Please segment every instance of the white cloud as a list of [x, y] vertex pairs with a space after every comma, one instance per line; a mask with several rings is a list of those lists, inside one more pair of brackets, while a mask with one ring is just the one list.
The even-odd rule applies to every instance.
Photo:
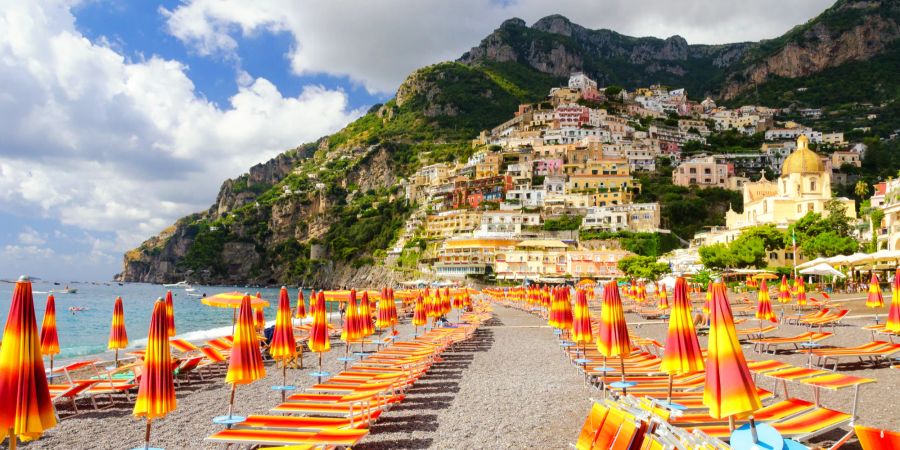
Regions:
[[[232, 177], [286, 149], [331, 133], [362, 113], [349, 108], [345, 92], [307, 85], [297, 97], [284, 97], [270, 81], [242, 72], [238, 90], [225, 107], [216, 106], [197, 93], [183, 63], [154, 56], [135, 61], [128, 60], [101, 40], [92, 43], [77, 31], [68, 4], [55, 2], [39, 3], [0, 0], [0, 209], [16, 215], [50, 218], [88, 231], [116, 233], [117, 239], [113, 248], [91, 243], [91, 256], [99, 260], [133, 246], [173, 222], [177, 217], [208, 207], [225, 177]], [[23, 257], [34, 253], [43, 236], [23, 231], [17, 245], [7, 246], [3, 252]]]
[[56, 254], [52, 249], [33, 245], [11, 245], [5, 245], [1, 257], [13, 260], [25, 259], [34, 260], [34, 259], [43, 260], [51, 258]]
[[25, 226], [22, 232], [18, 236], [18, 242], [25, 245], [41, 245], [46, 243], [46, 237], [40, 233], [29, 226]]
[[741, 2], [697, 0], [672, 1], [664, 0], [561, 0], [550, 2], [539, 0], [462, 0], [450, 2], [436, 0], [336, 1], [261, 0], [242, 2], [223, 2], [219, 0], [189, 0], [171, 10], [161, 9], [167, 20], [168, 31], [198, 53], [237, 59], [238, 37], [264, 32], [290, 32], [295, 40], [289, 59], [297, 74], [324, 73], [348, 77], [372, 92], [391, 93], [408, 73], [421, 66], [456, 58], [476, 44], [508, 17], [520, 17], [531, 23], [547, 15], [559, 13], [588, 28], [608, 28], [629, 35], [667, 37], [678, 33], [692, 43], [720, 43], [773, 38], [824, 10], [834, 0], [810, 0], [799, 2], [772, 0]]

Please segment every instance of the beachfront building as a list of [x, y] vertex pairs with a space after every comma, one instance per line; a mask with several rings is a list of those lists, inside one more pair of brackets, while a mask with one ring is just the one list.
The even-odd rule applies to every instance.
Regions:
[[566, 254], [566, 274], [574, 278], [589, 278], [601, 280], [610, 280], [625, 276], [618, 267], [618, 261], [625, 257], [633, 255], [633, 253], [623, 250], [603, 250], [569, 250]]
[[598, 230], [614, 232], [621, 231], [644, 232], [654, 232], [659, 230], [660, 222], [660, 211], [658, 203], [634, 203], [630, 204], [590, 207], [582, 222], [582, 229], [591, 230]]
[[488, 275], [493, 269], [495, 255], [499, 252], [506, 252], [514, 249], [519, 240], [509, 239], [458, 238], [444, 241], [439, 251], [438, 260], [434, 265], [434, 270], [437, 275], [442, 277], [461, 278], [471, 275]]
[[481, 212], [468, 210], [450, 210], [427, 216], [424, 223], [424, 235], [426, 239], [445, 239], [460, 234], [473, 232], [480, 225], [481, 219]]
[[570, 246], [562, 241], [547, 239], [533, 239], [519, 242], [514, 249], [504, 252], [498, 252], [495, 257], [495, 272], [498, 279], [517, 280], [527, 279], [532, 280], [538, 280], [542, 278], [560, 278], [565, 276], [567, 272], [567, 261], [566, 254]]
[[[871, 199], [871, 203], [873, 207], [880, 207], [884, 213], [884, 217], [881, 224], [869, 224], [874, 228], [877, 235], [879, 249], [900, 250], [900, 178], [896, 179], [890, 179], [875, 185], [875, 192]], [[871, 239], [871, 231], [864, 238]]]
[[479, 227], [475, 232], [476, 237], [502, 236], [514, 237], [520, 235], [523, 231], [523, 227], [540, 227], [542, 223], [541, 214], [536, 212], [530, 213], [513, 210], [497, 210], [493, 211], [485, 211], [481, 217], [481, 223]]

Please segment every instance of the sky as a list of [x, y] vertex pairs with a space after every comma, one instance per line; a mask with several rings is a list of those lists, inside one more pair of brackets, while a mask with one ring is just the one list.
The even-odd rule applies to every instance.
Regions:
[[227, 0], [139, 1], [111, 0], [0, 0], [0, 279], [11, 279], [23, 274], [56, 280], [108, 280], [121, 269], [122, 254], [187, 214], [206, 209], [213, 202], [222, 182], [285, 150], [334, 132], [364, 113], [371, 105], [388, 100], [409, 72], [429, 64], [458, 58], [508, 18], [518, 17], [529, 23], [556, 12], [587, 28], [609, 28], [628, 35], [667, 37], [678, 33], [692, 43], [720, 43], [774, 38], [831, 6], [832, 0], [761, 0], [735, 3], [729, 0], [458, 0], [453, 2], [430, 0], [383, 1]]

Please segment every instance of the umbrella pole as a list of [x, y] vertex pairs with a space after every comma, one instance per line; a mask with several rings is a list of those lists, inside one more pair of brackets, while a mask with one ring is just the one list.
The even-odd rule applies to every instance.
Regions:
[[228, 412], [228, 417], [229, 421], [232, 418], [235, 393], [236, 389], [236, 384], [232, 383]]
[[759, 442], [758, 433], [756, 427], [755, 419], [751, 416], [749, 419], [750, 429], [751, 429], [751, 433], [753, 444], [757, 444]]
[[304, 358], [304, 354], [303, 345], [301, 345], [300, 348], [300, 357], [299, 355], [300, 361], [300, 369], [303, 369]]
[[735, 420], [733, 415], [731, 415], [728, 417], [729, 427], [729, 431], [732, 432], [735, 430]]
[[236, 316], [237, 310], [233, 308], [233, 313], [232, 332], [232, 336], [233, 336], [235, 332]]
[[51, 354], [50, 356], [49, 354], [50, 368], [50, 372], [52, 376], [53, 368], [53, 354]]
[[[282, 386], [286, 386], [286, 377], [287, 359], [283, 359], [282, 362], [282, 377], [283, 379]], [[286, 401], [285, 400], [285, 391], [283, 388], [281, 391], [282, 402]]]
[[604, 396], [604, 400], [606, 397], [606, 393], [607, 385], [606, 380], [607, 358], [605, 355], [603, 358], [603, 369], [602, 373], [601, 382], [603, 390]]
[[[149, 449], [149, 444], [151, 429], [151, 419], [148, 418], [147, 421], [145, 432], [145, 444], [144, 448], [145, 450]], [[15, 447], [11, 447], [12, 450]]]
[[669, 372], [668, 377], [668, 385], [667, 398], [667, 402], [670, 406], [672, 402], [673, 382], [673, 374]]
[[321, 375], [322, 371], [322, 361], [323, 357], [322, 353], [324, 352], [319, 352], [319, 372], [318, 383], [321, 383], [322, 379]]
[[[625, 375], [624, 356], [620, 354], [621, 381], [624, 383], [625, 381]], [[623, 395], [627, 395], [627, 388], [623, 386]]]
[[[115, 350], [115, 359], [114, 366], [117, 367], [118, 367], [118, 354], [119, 350], [117, 347]], [[51, 355], [51, 359], [52, 361], [52, 357]]]
[[11, 426], [8, 430], [9, 440], [9, 448], [10, 450], [14, 450], [16, 449], [17, 441], [17, 436], [13, 433], [13, 429]]

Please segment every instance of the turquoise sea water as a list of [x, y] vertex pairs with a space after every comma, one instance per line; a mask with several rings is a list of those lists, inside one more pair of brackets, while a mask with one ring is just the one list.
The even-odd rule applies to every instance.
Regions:
[[[126, 283], [120, 287], [117, 283], [99, 284], [70, 282], [68, 287], [78, 289], [76, 294], [54, 293], [56, 307], [57, 323], [61, 352], [54, 359], [61, 361], [91, 355], [107, 354], [106, 348], [114, 302], [117, 296], [121, 296], [123, 300], [126, 327], [129, 340], [129, 348], [140, 348], [145, 346], [149, 323], [154, 301], [165, 294], [169, 288], [160, 285], [137, 283]], [[200, 298], [188, 296], [184, 289], [172, 288], [177, 336], [193, 341], [202, 341], [209, 338], [231, 334], [232, 310], [203, 305]], [[274, 323], [279, 293], [279, 289], [231, 287], [225, 286], [194, 286], [196, 293], [214, 294], [233, 291], [248, 292], [253, 296], [258, 290], [271, 305], [264, 312], [268, 324]], [[55, 285], [51, 282], [34, 281], [33, 285], [35, 309], [38, 329], [40, 329], [48, 293], [51, 289], [58, 291], [63, 289], [66, 283]], [[5, 326], [9, 310], [14, 284], [0, 282], [0, 326]], [[296, 307], [298, 288], [288, 288], [292, 307]], [[84, 311], [73, 313], [69, 312], [69, 307], [84, 307]], [[310, 291], [304, 289], [304, 297], [308, 304]], [[328, 303], [329, 311], [335, 309], [338, 305]]]

